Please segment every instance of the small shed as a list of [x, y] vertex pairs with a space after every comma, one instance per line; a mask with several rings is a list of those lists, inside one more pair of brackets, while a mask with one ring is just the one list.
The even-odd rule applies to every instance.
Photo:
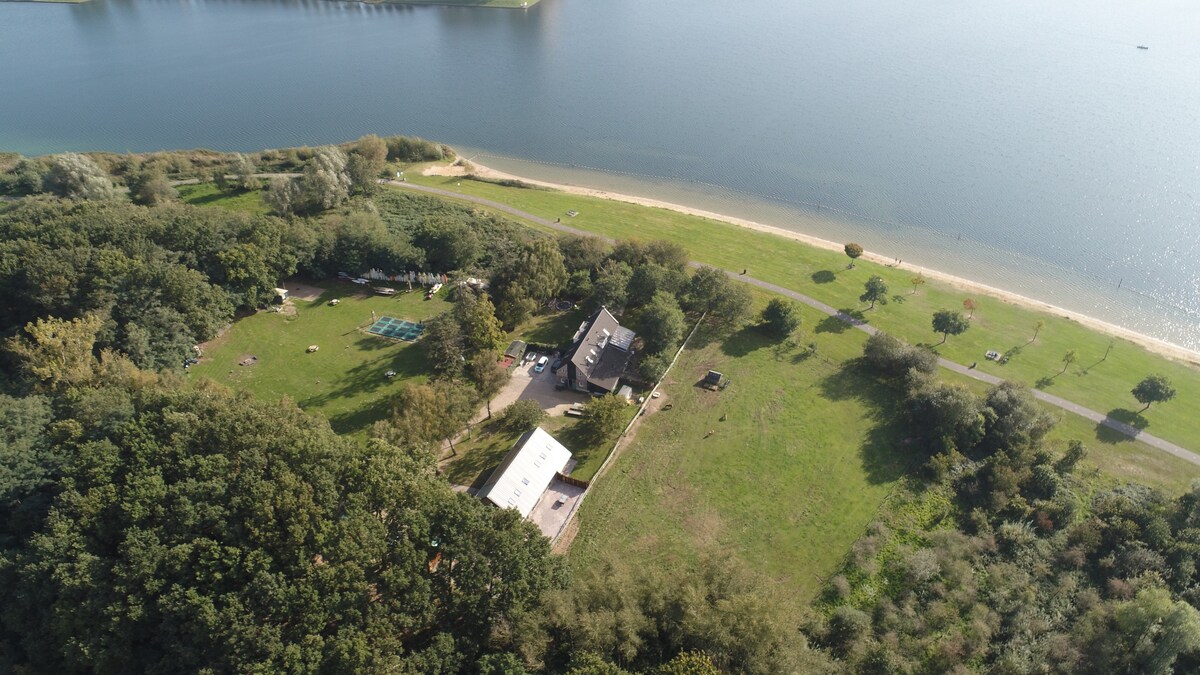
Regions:
[[719, 387], [723, 379], [723, 374], [717, 371], [710, 370], [705, 377], [704, 382], [704, 386], [715, 387]]
[[617, 395], [623, 398], [628, 401], [631, 401], [633, 396], [632, 388], [628, 385], [622, 385], [617, 392]]
[[511, 357], [514, 362], [520, 362], [527, 348], [527, 344], [523, 341], [514, 339], [504, 353], [504, 357]]
[[289, 291], [285, 288], [277, 288], [279, 287], [273, 289], [274, 293], [273, 304], [281, 304], [288, 300], [289, 296]]

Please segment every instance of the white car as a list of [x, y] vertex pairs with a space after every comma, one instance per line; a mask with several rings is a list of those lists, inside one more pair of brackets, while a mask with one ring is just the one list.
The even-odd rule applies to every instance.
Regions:
[[534, 369], [535, 373], [540, 373], [544, 371], [547, 365], [548, 361], [548, 356], [542, 356], [537, 362]]
[[369, 279], [363, 278], [357, 278], [352, 280], [354, 284], [362, 285], [366, 285], [370, 283]]

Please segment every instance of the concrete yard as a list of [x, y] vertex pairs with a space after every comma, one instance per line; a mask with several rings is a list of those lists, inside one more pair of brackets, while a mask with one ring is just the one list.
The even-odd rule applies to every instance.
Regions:
[[[496, 415], [516, 400], [535, 399], [550, 416], [561, 416], [572, 404], [588, 402], [591, 397], [582, 393], [566, 390], [556, 390], [557, 375], [551, 373], [548, 366], [542, 373], [534, 373], [535, 360], [525, 361], [513, 367], [513, 374], [510, 380], [497, 396], [491, 401], [491, 411]], [[487, 417], [486, 406], [471, 423], [476, 423]]]
[[[534, 508], [529, 514], [528, 519], [537, 525], [544, 535], [553, 539], [567, 521], [569, 516], [574, 509], [585, 490], [581, 487], [570, 484], [556, 478], [549, 485]], [[565, 502], [560, 504], [559, 499], [565, 497]]]

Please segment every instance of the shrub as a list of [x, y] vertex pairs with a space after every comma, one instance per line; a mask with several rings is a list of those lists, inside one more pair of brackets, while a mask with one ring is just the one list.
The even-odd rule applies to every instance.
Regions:
[[505, 427], [512, 431], [525, 432], [537, 426], [546, 418], [547, 414], [535, 400], [519, 400], [507, 406], [503, 412], [502, 422]]

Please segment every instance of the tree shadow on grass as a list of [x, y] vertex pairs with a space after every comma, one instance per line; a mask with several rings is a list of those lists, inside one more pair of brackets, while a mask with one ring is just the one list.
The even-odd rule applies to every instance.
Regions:
[[[701, 324], [688, 344], [689, 349], [702, 349], [714, 343], [727, 340], [741, 330], [746, 330], [750, 326], [744, 326], [738, 331], [734, 330], [738, 325], [729, 322], [708, 318]], [[689, 317], [690, 321], [694, 323], [695, 317]]]
[[756, 327], [747, 325], [725, 338], [721, 344], [721, 351], [728, 356], [737, 357], [744, 357], [757, 350], [770, 346], [774, 341]]
[[812, 329], [815, 333], [832, 333], [841, 334], [859, 324], [866, 323], [863, 313], [857, 310], [841, 310], [833, 316], [829, 316], [822, 318], [820, 322], [817, 322], [816, 328]]
[[[391, 410], [391, 398], [385, 395], [385, 390], [397, 391], [405, 381], [428, 373], [424, 351], [410, 347], [372, 359], [347, 370], [334, 387], [322, 393], [297, 400], [302, 409], [321, 408], [341, 399], [366, 394], [379, 397], [378, 399], [358, 406], [354, 410], [329, 416], [330, 425], [339, 433], [351, 433], [366, 429], [376, 421], [387, 418]], [[385, 373], [390, 370], [397, 372], [393, 378], [386, 378]]]
[[1130, 440], [1136, 437], [1149, 426], [1149, 421], [1138, 412], [1122, 408], [1116, 408], [1108, 412], [1104, 421], [1097, 424], [1095, 431], [1097, 440], [1104, 443], [1113, 444]]
[[821, 270], [813, 273], [810, 277], [813, 282], [819, 284], [823, 284], [830, 283], [836, 280], [836, 275], [833, 271], [827, 270]]
[[902, 397], [899, 391], [874, 377], [859, 358], [846, 362], [834, 372], [822, 379], [819, 386], [824, 397], [834, 401], [854, 400], [862, 404], [867, 410], [870, 426], [863, 444], [859, 449], [859, 456], [869, 481], [876, 484], [898, 480], [918, 466], [925, 458], [904, 443], [907, 431], [903, 425], [900, 404]]
[[[442, 466], [442, 473], [451, 483], [466, 484], [475, 489], [481, 488], [495, 468], [501, 463], [520, 435], [509, 431], [501, 426], [497, 418], [476, 427], [474, 440], [456, 444], [459, 453]], [[468, 442], [471, 446], [469, 450], [463, 447]]]
[[[370, 428], [374, 423], [388, 418], [392, 411], [392, 402], [386, 398], [380, 398], [358, 406], [350, 411], [329, 416], [328, 420], [333, 431], [339, 434], [349, 434]], [[307, 408], [307, 401], [301, 403], [302, 408]]]

